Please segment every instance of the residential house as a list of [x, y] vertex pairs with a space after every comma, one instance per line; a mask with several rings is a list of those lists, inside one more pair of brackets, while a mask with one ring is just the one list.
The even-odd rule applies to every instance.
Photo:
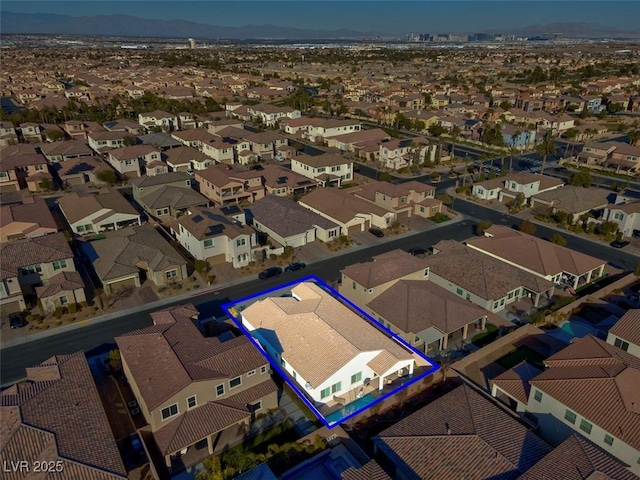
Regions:
[[581, 216], [589, 213], [593, 211], [604, 209], [608, 204], [608, 198], [611, 192], [605, 191], [601, 189], [589, 187], [587, 188], [568, 185], [564, 187], [545, 192], [538, 193], [530, 198], [530, 204], [533, 209], [545, 209], [553, 213], [559, 211], [563, 211], [569, 214], [571, 223], [577, 222]]
[[39, 197], [28, 197], [18, 204], [14, 204], [0, 205], [0, 241], [2, 243], [24, 238], [33, 238], [57, 232], [58, 227], [45, 200]]
[[381, 142], [379, 148], [379, 160], [382, 166], [396, 170], [412, 165], [416, 163], [421, 163], [425, 157], [425, 152], [428, 156], [429, 147], [428, 140], [419, 138], [399, 139], [394, 139]]
[[[640, 437], [637, 433], [640, 429], [640, 418], [637, 411], [639, 390], [634, 387], [640, 375], [640, 365], [638, 358], [590, 335], [582, 338], [577, 338], [567, 347], [544, 361], [546, 369], [527, 382], [529, 391], [525, 407], [526, 416], [536, 422], [539, 436], [556, 445], [576, 433], [588, 439], [600, 448], [621, 461], [635, 475], [640, 475]], [[492, 394], [500, 393], [509, 397], [515, 397], [514, 389], [521, 390], [518, 384], [493, 381]]]
[[394, 478], [417, 480], [431, 478], [464, 478], [469, 480], [496, 479], [517, 479], [551, 451], [551, 447], [530, 430], [508, 411], [468, 385], [463, 384], [385, 429], [373, 438], [374, 450], [385, 457], [384, 465], [388, 465], [395, 473]]
[[202, 142], [202, 152], [213, 159], [216, 163], [229, 164], [235, 163], [235, 155], [234, 144], [226, 141], [219, 137], [206, 133], [211, 137], [207, 140]]
[[35, 292], [38, 299], [38, 305], [42, 312], [46, 314], [53, 314], [60, 308], [74, 304], [76, 309], [81, 304], [86, 303], [86, 298], [84, 290], [85, 285], [80, 273], [74, 271], [68, 272], [63, 270], [46, 281], [44, 285], [35, 287]]
[[451, 240], [444, 240], [433, 246], [435, 254], [424, 259], [430, 270], [429, 277], [431, 282], [489, 311], [496, 312], [503, 310], [508, 304], [528, 298], [532, 300], [531, 307], [538, 308], [541, 300], [548, 302], [553, 298], [555, 284], [545, 279], [477, 251], [461, 243]]
[[338, 155], [328, 153], [316, 156], [300, 155], [291, 159], [291, 169], [293, 172], [315, 180], [322, 186], [327, 186], [334, 184], [339, 187], [343, 181], [347, 182], [353, 180], [353, 161], [347, 159]]
[[301, 196], [316, 188], [319, 184], [314, 180], [310, 179], [306, 176], [298, 174], [286, 168], [277, 165], [267, 164], [259, 172], [262, 178], [266, 194], [280, 196]]
[[94, 155], [93, 150], [84, 142], [80, 140], [73, 140], [69, 141], [47, 143], [40, 145], [40, 150], [50, 164], [53, 164], [66, 161], [72, 159], [86, 157], [90, 157]]
[[301, 247], [318, 239], [325, 242], [337, 239], [340, 233], [340, 227], [336, 224], [325, 218], [299, 205], [294, 201], [287, 198], [269, 195], [255, 202], [246, 209], [247, 221], [257, 230], [266, 234], [281, 246]]
[[359, 198], [372, 202], [377, 205], [384, 208], [395, 212], [397, 220], [403, 220], [415, 215], [424, 218], [429, 218], [438, 213], [442, 213], [446, 209], [440, 200], [435, 199], [435, 187], [427, 184], [415, 181], [411, 181], [401, 184], [392, 184], [388, 182], [378, 181], [374, 181], [360, 187], [353, 191], [353, 195]]
[[288, 134], [293, 135], [300, 133], [301, 135], [306, 132], [314, 125], [319, 125], [323, 123], [323, 119], [305, 117], [295, 118], [296, 119], [283, 118], [279, 120], [279, 125], [281, 130]]
[[[26, 379], [1, 391], [0, 423], [3, 432], [3, 453], [4, 463], [3, 478], [10, 479], [28, 478], [33, 476], [33, 470], [45, 465], [60, 473], [43, 472], [43, 476], [57, 476], [61, 478], [116, 480], [126, 480], [128, 476], [84, 352], [80, 351], [69, 355], [56, 355], [35, 366], [26, 369]], [[16, 460], [12, 459], [12, 455], [20, 455]], [[10, 462], [15, 466], [11, 469]]]
[[107, 148], [119, 148], [124, 146], [124, 138], [129, 135], [123, 131], [105, 131], [103, 132], [92, 132], [87, 135], [87, 141], [89, 145], [94, 151], [98, 153]]
[[500, 123], [500, 132], [502, 136], [504, 146], [508, 148], [516, 147], [514, 148], [525, 149], [530, 148], [535, 144], [536, 134], [535, 130], [522, 129], [514, 125], [504, 123]]
[[314, 283], [305, 281], [292, 287], [290, 297], [269, 297], [256, 301], [241, 312], [242, 324], [260, 344], [271, 358], [278, 362], [316, 406], [346, 404], [366, 388], [383, 389], [386, 380], [394, 376], [412, 375], [415, 362], [413, 353], [375, 327], [371, 323]]
[[18, 143], [18, 138], [16, 130], [12, 122], [4, 121], [0, 121], [0, 146], [12, 145]]
[[166, 163], [161, 160], [153, 160], [145, 165], [145, 172], [146, 176], [158, 176], [163, 175], [169, 173], [169, 167]]
[[202, 150], [204, 144], [212, 140], [218, 138], [206, 130], [201, 128], [193, 129], [181, 131], [175, 131], [171, 133], [171, 137], [182, 143], [184, 145]]
[[612, 345], [636, 357], [640, 358], [640, 309], [633, 309], [626, 312], [615, 324], [608, 332], [606, 340], [608, 344]]
[[587, 284], [603, 275], [605, 262], [601, 260], [553, 243], [504, 226], [493, 226], [485, 231], [485, 236], [471, 239], [464, 242], [470, 247], [505, 262], [544, 278], [558, 285], [571, 286], [574, 290], [580, 286]]
[[618, 143], [616, 149], [612, 152], [610, 160], [607, 162], [607, 166], [614, 167], [618, 170], [623, 170], [635, 173], [639, 171], [640, 167], [640, 145], [631, 145], [622, 143]]
[[576, 158], [577, 164], [598, 165], [607, 165], [611, 159], [612, 154], [618, 146], [618, 142], [588, 142], [583, 145], [581, 152], [577, 154]]
[[30, 143], [39, 143], [43, 141], [42, 133], [44, 129], [42, 128], [40, 124], [27, 122], [19, 125], [19, 129], [22, 136], [25, 142]]
[[171, 132], [179, 127], [178, 117], [175, 115], [161, 110], [158, 110], [146, 113], [140, 113], [138, 116], [138, 123], [144, 127], [148, 132], [156, 128], [166, 132]]
[[405, 251], [395, 250], [374, 257], [374, 261], [350, 265], [341, 271], [340, 293], [364, 310], [380, 323], [399, 335], [416, 348], [425, 352], [447, 350], [451, 339], [456, 342], [467, 339], [470, 325], [473, 329], [484, 329], [488, 318], [496, 322], [496, 316], [465, 299], [429, 281], [430, 272], [426, 261], [412, 256]]
[[396, 220], [395, 213], [365, 200], [360, 199], [342, 190], [322, 188], [314, 190], [298, 201], [300, 205], [341, 226], [340, 235], [347, 235], [366, 230], [372, 227], [387, 228]]
[[97, 157], [79, 157], [74, 159], [68, 160], [54, 164], [52, 167], [53, 172], [59, 179], [61, 185], [66, 186], [80, 185], [85, 183], [100, 184], [104, 183], [98, 177], [99, 172], [112, 169], [103, 161]]
[[17, 191], [26, 188], [32, 192], [36, 192], [53, 188], [52, 177], [49, 171], [46, 159], [42, 154], [32, 154], [21, 154], [4, 157], [0, 160], [0, 191]]
[[195, 129], [197, 125], [196, 119], [194, 114], [187, 112], [179, 112], [178, 115], [178, 125], [181, 130]]
[[379, 128], [373, 128], [375, 129], [364, 130], [328, 138], [327, 143], [328, 147], [332, 148], [336, 148], [344, 152], [350, 152], [358, 154], [361, 147], [369, 142], [375, 141], [380, 142], [386, 141], [391, 139], [388, 133]]
[[135, 136], [137, 136], [143, 133], [143, 129], [141, 125], [131, 120], [125, 119], [119, 119], [104, 123], [103, 126], [106, 130], [111, 131], [123, 131]]
[[150, 215], [157, 218], [170, 217], [178, 217], [193, 207], [206, 207], [210, 204], [207, 198], [192, 188], [192, 177], [185, 172], [172, 172], [154, 176], [145, 175], [132, 181], [134, 200]]
[[137, 137], [137, 142], [145, 145], [149, 145], [161, 151], [165, 151], [172, 148], [180, 147], [183, 144], [167, 133], [151, 133], [149, 134], [141, 135]]
[[278, 147], [289, 144], [287, 138], [275, 132], [267, 131], [256, 133], [248, 133], [244, 134], [243, 139], [249, 142], [250, 150], [261, 159], [266, 160], [274, 158], [276, 156]]
[[303, 136], [309, 140], [317, 142], [324, 141], [329, 138], [350, 133], [361, 131], [362, 127], [360, 120], [318, 119], [309, 125]]
[[146, 165], [161, 159], [160, 150], [150, 145], [139, 144], [139, 145], [130, 146], [108, 150], [106, 158], [107, 162], [124, 178], [138, 178], [144, 174]]
[[607, 205], [603, 211], [602, 220], [616, 223], [619, 227], [619, 231], [626, 237], [632, 236], [635, 232], [640, 231], [640, 199], [632, 197], [623, 192], [616, 195], [614, 202]]
[[73, 139], [82, 140], [86, 140], [88, 133], [95, 132], [105, 131], [106, 129], [102, 126], [96, 123], [92, 122], [85, 122], [77, 120], [67, 120], [60, 127], [69, 138]]
[[259, 104], [246, 107], [249, 114], [251, 114], [253, 118], [259, 120], [264, 125], [268, 127], [272, 127], [276, 125], [280, 119], [286, 118], [289, 119], [298, 119], [301, 115], [301, 111], [285, 106], [280, 107], [270, 104]]
[[144, 278], [151, 281], [156, 287], [162, 287], [172, 283], [184, 281], [187, 277], [187, 261], [179, 255], [153, 226], [148, 224], [136, 227], [130, 227], [110, 232], [104, 234], [106, 238], [84, 243], [83, 248], [84, 253], [92, 262], [96, 273], [102, 284], [104, 291], [108, 294], [122, 289], [139, 287]]
[[471, 194], [483, 200], [492, 200], [507, 201], [514, 200], [518, 195], [522, 194], [526, 200], [537, 194], [555, 190], [564, 185], [564, 181], [548, 176], [535, 174], [521, 173], [516, 173], [472, 184]]
[[181, 172], [193, 170], [201, 170], [215, 163], [213, 159], [195, 148], [191, 147], [176, 147], [161, 153], [162, 160], [170, 167], [172, 172]]
[[209, 454], [219, 453], [243, 441], [245, 429], [250, 427], [256, 416], [278, 407], [277, 387], [270, 377], [268, 364], [246, 336], [242, 335], [225, 340], [215, 337], [204, 337], [193, 322], [200, 315], [192, 304], [164, 308], [151, 314], [154, 325], [116, 338], [125, 375], [166, 465], [171, 467], [173, 459], [180, 460], [181, 455], [200, 449], [205, 445]]
[[245, 216], [238, 207], [224, 207], [223, 209], [196, 207], [191, 207], [186, 214], [169, 223], [172, 234], [189, 253], [197, 260], [207, 261], [211, 265], [230, 263], [236, 268], [247, 266], [253, 259], [251, 255], [252, 247], [256, 246], [256, 234], [254, 230], [245, 224]]
[[80, 235], [95, 234], [124, 228], [134, 225], [141, 225], [141, 215], [124, 197], [118, 190], [103, 189], [95, 193], [81, 194], [74, 192], [63, 195], [58, 201], [59, 209], [70, 226], [73, 233]]
[[251, 203], [265, 196], [265, 192], [260, 172], [255, 170], [243, 171], [235, 171], [230, 166], [220, 165], [213, 165], [203, 170], [195, 171], [195, 176], [200, 192], [208, 198], [218, 206], [222, 206], [245, 203]]

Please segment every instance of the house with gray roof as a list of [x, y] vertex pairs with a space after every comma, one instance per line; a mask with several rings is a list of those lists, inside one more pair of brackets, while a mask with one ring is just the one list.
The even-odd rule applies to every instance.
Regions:
[[184, 213], [191, 207], [206, 207], [210, 204], [207, 198], [193, 189], [191, 176], [184, 172], [170, 172], [164, 174], [151, 176], [145, 175], [132, 181], [134, 200], [151, 216], [157, 218], [175, 218]]
[[587, 188], [568, 185], [561, 188], [537, 194], [531, 197], [530, 204], [533, 209], [537, 208], [542, 210], [546, 209], [553, 213], [559, 211], [563, 211], [573, 216], [574, 223], [578, 221], [581, 216], [597, 210], [601, 210], [607, 207], [609, 203], [608, 199], [611, 194], [609, 191], [598, 188]]
[[269, 195], [255, 202], [245, 210], [250, 224], [257, 230], [266, 234], [277, 243], [283, 246], [301, 247], [316, 240], [326, 242], [336, 239], [340, 234], [340, 226], [332, 221], [301, 206], [287, 198]]
[[92, 263], [96, 273], [100, 280], [106, 293], [126, 288], [134, 288], [140, 286], [144, 277], [149, 280], [157, 287], [165, 286], [173, 282], [179, 282], [187, 278], [187, 262], [162, 236], [152, 225], [147, 225], [126, 228], [106, 233], [104, 239], [96, 240], [83, 244], [83, 252]]

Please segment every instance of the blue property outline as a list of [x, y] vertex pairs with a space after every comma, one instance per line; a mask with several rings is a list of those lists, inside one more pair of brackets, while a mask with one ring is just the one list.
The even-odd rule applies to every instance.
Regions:
[[[268, 361], [272, 369], [276, 370], [284, 380], [327, 428], [331, 429], [381, 402], [403, 389], [430, 375], [441, 368], [436, 362], [414, 348], [398, 335], [394, 333], [326, 283], [315, 275], [310, 275], [242, 298], [225, 304], [221, 307], [249, 340]], [[410, 379], [400, 386], [363, 407], [358, 409], [339, 420], [329, 423], [326, 419], [310, 401], [294, 381], [290, 380], [288, 373], [282, 370], [281, 366], [271, 357], [248, 330], [242, 324], [242, 320], [233, 315], [230, 310], [239, 304], [257, 297], [262, 297], [272, 292], [282, 290], [290, 286], [308, 281], [312, 281], [336, 298], [351, 308], [376, 328], [382, 331], [412, 352], [417, 354], [431, 364], [432, 368], [420, 375]], [[238, 315], [242, 312], [237, 311]]]

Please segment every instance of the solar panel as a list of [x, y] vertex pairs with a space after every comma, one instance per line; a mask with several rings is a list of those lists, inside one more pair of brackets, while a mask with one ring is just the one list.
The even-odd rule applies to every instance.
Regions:
[[194, 223], [198, 223], [202, 221], [203, 220], [202, 216], [198, 215], [197, 215], [193, 217], [192, 220]]

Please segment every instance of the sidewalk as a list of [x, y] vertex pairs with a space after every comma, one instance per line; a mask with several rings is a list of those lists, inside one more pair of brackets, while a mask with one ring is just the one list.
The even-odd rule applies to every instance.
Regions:
[[[0, 350], [19, 345], [23, 345], [35, 341], [72, 331], [143, 311], [160, 309], [168, 305], [191, 302], [195, 297], [256, 280], [256, 275], [247, 275], [227, 282], [210, 286], [205, 286], [197, 290], [190, 291], [174, 296], [163, 298], [153, 302], [139, 305], [123, 310], [112, 312], [75, 323], [69, 324], [7, 340], [0, 343]], [[458, 214], [447, 222], [438, 224], [432, 223], [422, 228], [408, 231], [398, 235], [390, 236], [379, 239], [372, 237], [373, 242], [361, 245], [352, 245], [336, 252], [317, 253], [309, 259], [308, 264], [320, 263], [326, 260], [346, 255], [378, 245], [391, 242], [401, 238], [408, 237], [464, 221], [466, 216]]]

